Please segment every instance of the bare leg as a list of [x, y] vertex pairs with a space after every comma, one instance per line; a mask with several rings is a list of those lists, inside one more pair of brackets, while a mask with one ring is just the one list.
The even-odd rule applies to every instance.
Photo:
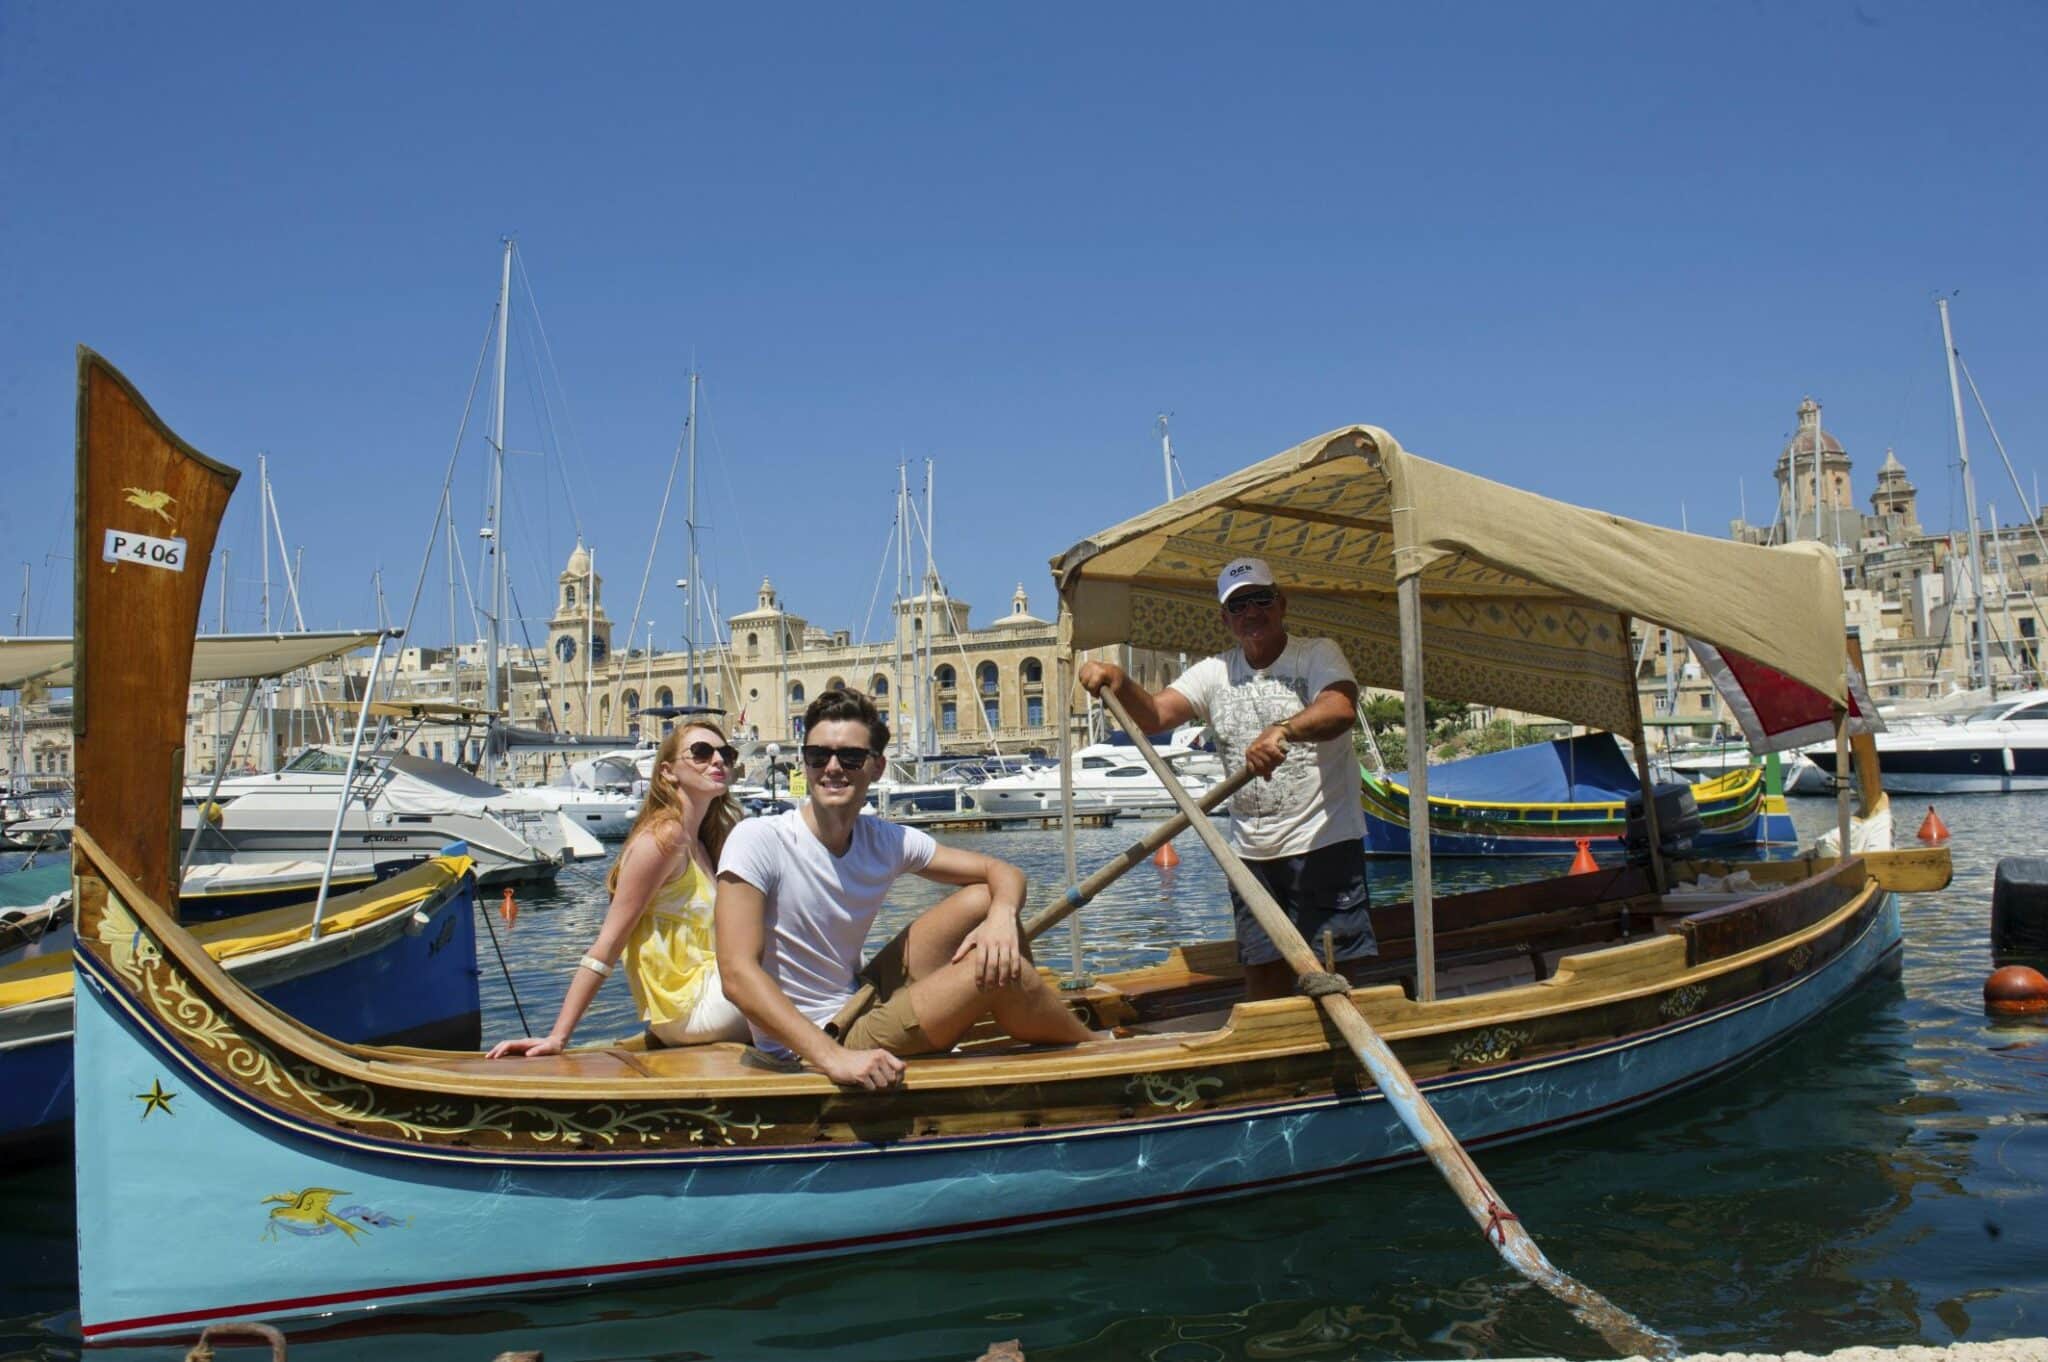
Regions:
[[977, 962], [970, 959], [946, 965], [909, 985], [906, 992], [925, 1037], [936, 1046], [951, 1047], [983, 1016], [992, 1012], [998, 1024], [1013, 1038], [1032, 1043], [1078, 1044], [1096, 1036], [1082, 1021], [1071, 1013], [1035, 970], [1027, 970], [1016, 983], [983, 991], [976, 979]]

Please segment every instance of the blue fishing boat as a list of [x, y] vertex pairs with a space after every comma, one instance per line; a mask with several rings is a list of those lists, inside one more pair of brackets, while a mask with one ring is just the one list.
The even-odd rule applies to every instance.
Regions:
[[[1574, 856], [1578, 841], [1587, 840], [1594, 855], [1625, 856], [1629, 800], [1639, 797], [1640, 777], [1610, 733], [1592, 733], [1456, 760], [1429, 767], [1430, 846], [1434, 855]], [[1747, 766], [1690, 787], [1701, 825], [1691, 839], [1695, 850], [1716, 855], [1766, 854], [1769, 847], [1792, 848], [1798, 841], [1782, 791], [1772, 788], [1764, 766]], [[1361, 797], [1366, 816], [1368, 855], [1405, 856], [1410, 853], [1409, 790], [1401, 772], [1380, 776], [1363, 771]]]
[[[1229, 942], [1183, 946], [1147, 968], [1100, 977], [1067, 996], [1111, 1037], [1070, 1048], [1021, 1047], [985, 1026], [951, 1054], [909, 1060], [902, 1087], [875, 1093], [755, 1061], [737, 1044], [650, 1050], [601, 1043], [531, 1062], [340, 1044], [262, 1004], [165, 912], [167, 800], [136, 799], [124, 820], [93, 798], [84, 780], [75, 842], [80, 924], [78, 1210], [82, 1334], [91, 1342], [188, 1334], [212, 1322], [312, 1320], [421, 1302], [738, 1268], [1142, 1213], [1396, 1167], [1422, 1159], [1408, 1087], [1384, 1088], [1306, 996], [1244, 1004]], [[1947, 851], [1935, 849], [1762, 863], [1660, 862], [1433, 900], [1422, 872], [1414, 904], [1375, 907], [1380, 956], [1341, 963], [1335, 990], [1378, 1033], [1469, 1148], [1529, 1137], [1632, 1110], [1740, 1066], [1899, 962], [1897, 891], [1947, 883]], [[1302, 572], [1295, 607], [1355, 641], [1387, 637], [1388, 592], [1358, 586], [1429, 558], [1412, 555], [1489, 485], [1407, 454], [1383, 430], [1340, 430], [1095, 537], [1057, 560], [1067, 638], [1083, 649], [1110, 637], [1193, 652], [1214, 642], [1213, 575], [1253, 534], [1265, 550], [1310, 535], [1322, 576]], [[1574, 545], [1568, 562], [1484, 538], [1469, 549], [1490, 590], [1581, 604], [1610, 628], [1633, 605], [1701, 637], [1731, 637], [1781, 669], [1824, 710], [1844, 711], [1839, 636], [1814, 647], [1812, 633], [1836, 625], [1840, 584], [1824, 551], [1727, 546], [1756, 594], [1783, 605], [1767, 631], [1737, 628], [1712, 592], [1600, 596], [1571, 564], [1616, 553], [1645, 527], [1521, 497], [1484, 519]], [[146, 634], [113, 656], [86, 655], [86, 696], [157, 686], [164, 713], [180, 703], [178, 633]], [[197, 607], [159, 574], [80, 574], [88, 618], [168, 619], [187, 637]], [[163, 452], [129, 479], [216, 515], [234, 475], [162, 437]], [[167, 775], [175, 757], [168, 724], [78, 731], [79, 768], [90, 776], [118, 760]], [[1608, 683], [1554, 696], [1590, 722], [1632, 707], [1625, 630], [1581, 649], [1580, 672]], [[103, 428], [135, 447], [138, 399], [87, 355], [80, 406], [82, 459]], [[1522, 700], [1514, 669], [1451, 669], [1460, 698]], [[89, 464], [81, 474], [81, 543], [123, 522]], [[1033, 935], [1091, 898], [1101, 871], [1031, 923]], [[1488, 1237], [1525, 1236], [1502, 1202], [1488, 1201]], [[1467, 656], [1454, 632], [1424, 634], [1452, 662]], [[1384, 526], [1388, 503], [1411, 508], [1394, 536]], [[180, 1252], [162, 1251], [162, 1224], [175, 1222]], [[1478, 576], [1451, 583], [1467, 604]]]

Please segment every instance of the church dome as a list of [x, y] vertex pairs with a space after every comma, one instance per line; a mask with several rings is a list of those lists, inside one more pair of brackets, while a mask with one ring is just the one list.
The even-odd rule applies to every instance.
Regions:
[[1780, 462], [1797, 457], [1812, 458], [1815, 445], [1815, 430], [1819, 429], [1819, 446], [1823, 455], [1846, 455], [1846, 450], [1837, 438], [1820, 426], [1820, 405], [1809, 396], [1802, 400], [1798, 410], [1798, 430], [1781, 451]]

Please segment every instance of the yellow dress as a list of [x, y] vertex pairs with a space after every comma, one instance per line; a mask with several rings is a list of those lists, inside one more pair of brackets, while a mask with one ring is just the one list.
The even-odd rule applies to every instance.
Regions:
[[628, 983], [642, 1015], [650, 1024], [686, 1023], [708, 989], [718, 989], [713, 926], [714, 887], [712, 879], [693, 861], [687, 861], [683, 869], [659, 887], [628, 939], [624, 951]]

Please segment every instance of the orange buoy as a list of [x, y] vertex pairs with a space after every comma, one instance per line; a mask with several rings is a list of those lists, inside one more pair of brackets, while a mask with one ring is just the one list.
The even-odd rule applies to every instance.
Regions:
[[1918, 831], [1917, 836], [1920, 841], [1930, 843], [1944, 841], [1950, 837], [1949, 830], [1936, 811], [1934, 806], [1930, 805], [1925, 818]]
[[507, 886], [504, 890], [500, 908], [501, 917], [508, 923], [515, 922], [518, 912], [512, 887]]
[[1576, 851], [1568, 874], [1577, 875], [1596, 871], [1598, 866], [1590, 847], [1590, 839], [1581, 837], [1575, 840]]
[[1152, 858], [1154, 865], [1163, 868], [1170, 868], [1178, 865], [1181, 859], [1172, 842], [1167, 840], [1156, 850]]
[[2021, 1016], [2048, 1013], [2048, 977], [2028, 966], [2013, 965], [1996, 969], [1986, 981], [1984, 987], [1984, 1004], [1987, 1012], [1997, 1016]]

